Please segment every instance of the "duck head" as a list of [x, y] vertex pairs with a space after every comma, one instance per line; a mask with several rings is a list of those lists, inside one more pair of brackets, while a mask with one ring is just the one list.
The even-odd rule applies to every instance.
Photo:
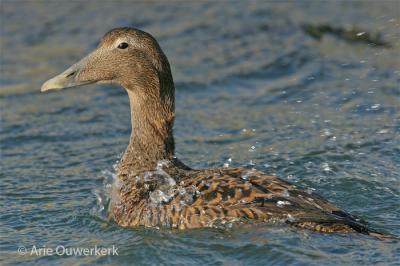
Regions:
[[[137, 90], [152, 87], [147, 83], [171, 83], [167, 85], [174, 87], [168, 61], [157, 42], [150, 34], [134, 28], [116, 28], [105, 34], [98, 46], [95, 50], [75, 64], [70, 67], [60, 74], [50, 79], [43, 84], [41, 88], [42, 92], [50, 90], [61, 89], [86, 85], [93, 83], [113, 83], [118, 84], [129, 90]], [[153, 84], [167, 89], [168, 86], [159, 86], [162, 84]]]

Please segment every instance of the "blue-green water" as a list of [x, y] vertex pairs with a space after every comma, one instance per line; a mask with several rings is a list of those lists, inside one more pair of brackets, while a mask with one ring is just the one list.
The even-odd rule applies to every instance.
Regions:
[[[397, 264], [400, 258], [400, 242], [382, 242], [367, 236], [327, 235], [281, 226], [261, 226], [231, 230], [206, 229], [186, 231], [159, 229], [123, 229], [105, 220], [101, 199], [116, 162], [126, 146], [130, 132], [130, 116], [127, 95], [120, 87], [97, 85], [44, 94], [38, 92], [42, 82], [60, 72], [90, 51], [106, 31], [116, 26], [135, 26], [152, 33], [159, 41], [170, 61], [176, 83], [177, 111], [175, 130], [177, 155], [191, 167], [219, 167], [228, 162], [232, 165], [250, 165], [317, 192], [346, 210], [367, 220], [373, 228], [400, 235], [400, 7], [399, 1], [355, 2], [313, 2], [283, 3], [259, 1], [241, 2], [173, 2], [169, 4], [118, 1], [21, 1], [1, 0], [1, 52], [0, 101], [1, 107], [0, 264], [41, 265], [148, 265], [163, 264], [194, 265], [345, 264]], [[365, 43], [353, 43], [327, 34], [319, 41], [310, 37], [301, 29], [304, 23], [318, 24], [324, 23], [343, 28], [354, 26], [368, 32], [380, 34], [392, 47], [374, 47]], [[29, 255], [33, 245], [38, 248], [63, 246], [67, 248], [116, 247], [119, 255], [101, 256]], [[29, 254], [22, 255], [16, 250], [23, 245]]]

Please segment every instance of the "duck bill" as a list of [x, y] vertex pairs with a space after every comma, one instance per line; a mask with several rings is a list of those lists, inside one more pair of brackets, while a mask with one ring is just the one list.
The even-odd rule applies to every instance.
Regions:
[[46, 81], [41, 87], [41, 92], [44, 92], [50, 90], [59, 90], [61, 89], [74, 87], [81, 86], [92, 83], [96, 82], [94, 81], [82, 80], [78, 79], [80, 71], [84, 68], [86, 62], [85, 57], [84, 59], [77, 63], [73, 65], [69, 68], [60, 74]]

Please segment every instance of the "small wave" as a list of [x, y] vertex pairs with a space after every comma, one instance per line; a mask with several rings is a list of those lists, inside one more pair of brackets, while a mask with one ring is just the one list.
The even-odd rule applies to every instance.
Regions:
[[93, 192], [96, 198], [96, 203], [94, 207], [92, 208], [91, 213], [92, 215], [97, 217], [101, 219], [102, 220], [107, 220], [107, 212], [109, 203], [111, 199], [112, 191], [113, 184], [116, 179], [116, 175], [115, 173], [108, 170], [104, 170], [101, 172], [101, 176], [103, 179], [103, 183], [101, 187], [97, 189], [96, 188]]

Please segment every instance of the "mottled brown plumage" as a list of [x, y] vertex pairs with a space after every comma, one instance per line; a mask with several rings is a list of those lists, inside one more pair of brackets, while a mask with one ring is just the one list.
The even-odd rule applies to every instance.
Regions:
[[[323, 232], [368, 232], [364, 224], [317, 195], [308, 193], [287, 182], [253, 169], [235, 168], [230, 168], [199, 170], [183, 170], [172, 162], [165, 161], [154, 171], [146, 171], [129, 175], [120, 174], [113, 192], [113, 199], [110, 206], [110, 216], [118, 223], [123, 226], [146, 226], [150, 227], [163, 226], [182, 229], [220, 226], [248, 222], [284, 222], [300, 227]], [[152, 199], [152, 194], [161, 192], [168, 195], [164, 200]], [[174, 178], [175, 184], [164, 186], [167, 178]]]
[[132, 123], [132, 131], [129, 144], [118, 166], [116, 178], [112, 190], [108, 213], [110, 218], [120, 225], [129, 227], [142, 226], [154, 227], [159, 226], [183, 229], [257, 222], [284, 222], [297, 227], [323, 232], [358, 232], [384, 238], [381, 234], [367, 228], [364, 223], [315, 194], [310, 194], [279, 178], [267, 175], [254, 169], [230, 168], [196, 170], [188, 167], [174, 157], [173, 123], [174, 119], [174, 85], [168, 61], [155, 39], [149, 34], [133, 28], [118, 28], [106, 33], [96, 50], [61, 74], [46, 82], [42, 87], [42, 91], [82, 85], [95, 82], [119, 84], [126, 89], [130, 100]]

